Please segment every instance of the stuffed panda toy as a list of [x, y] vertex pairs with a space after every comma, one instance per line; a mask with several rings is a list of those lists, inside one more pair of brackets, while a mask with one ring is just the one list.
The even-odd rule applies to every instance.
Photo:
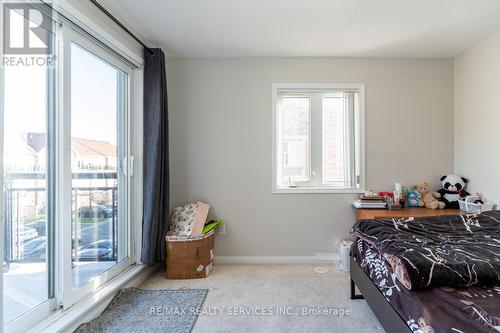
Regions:
[[465, 187], [468, 182], [466, 178], [456, 175], [446, 175], [440, 178], [443, 189], [437, 190], [441, 195], [441, 201], [445, 202], [445, 208], [450, 208], [459, 209], [459, 205], [458, 200], [470, 194], [465, 190]]

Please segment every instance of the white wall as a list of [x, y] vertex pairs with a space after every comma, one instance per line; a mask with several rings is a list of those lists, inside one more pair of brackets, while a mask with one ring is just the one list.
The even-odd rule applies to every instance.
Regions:
[[395, 180], [410, 184], [416, 181], [425, 180], [437, 185], [441, 175], [453, 171], [453, 62], [449, 59], [393, 59], [271, 58], [171, 59], [167, 61], [171, 142], [172, 206], [195, 200], [202, 200], [212, 205], [212, 214], [227, 222], [227, 234], [217, 237], [216, 250], [218, 256], [309, 256], [321, 251], [336, 251], [335, 240], [347, 236], [354, 221], [354, 213], [350, 205], [354, 195], [332, 194], [271, 194], [271, 143], [272, 83], [366, 83], [366, 146], [367, 188], [377, 190], [392, 190]]
[[470, 179], [469, 192], [481, 192], [494, 202], [500, 203], [500, 180], [499, 176], [500, 164], [500, 156], [499, 152], [500, 142], [500, 32], [497, 33], [467, 50], [455, 58], [454, 67], [454, 90], [455, 136], [455, 172]]

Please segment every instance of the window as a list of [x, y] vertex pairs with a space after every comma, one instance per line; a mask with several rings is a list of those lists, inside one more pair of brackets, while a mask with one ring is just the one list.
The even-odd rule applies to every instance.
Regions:
[[273, 91], [273, 193], [304, 192], [362, 192], [364, 185], [364, 84], [327, 85], [295, 84], [274, 84]]

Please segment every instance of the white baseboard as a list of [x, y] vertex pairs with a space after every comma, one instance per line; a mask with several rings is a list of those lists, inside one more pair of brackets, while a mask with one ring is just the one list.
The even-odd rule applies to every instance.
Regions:
[[299, 264], [318, 263], [322, 262], [325, 263], [326, 259], [321, 257], [315, 256], [215, 256], [214, 261], [217, 264]]
[[325, 261], [338, 262], [339, 258], [339, 254], [336, 252], [318, 252], [314, 254], [316, 255], [315, 256], [318, 261]]

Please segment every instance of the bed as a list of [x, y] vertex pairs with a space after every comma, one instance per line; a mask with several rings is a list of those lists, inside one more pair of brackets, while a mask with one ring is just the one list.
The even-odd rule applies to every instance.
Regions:
[[[353, 233], [358, 236], [351, 249], [351, 299], [364, 298], [367, 302], [387, 332], [420, 332], [424, 333], [439, 332], [500, 332], [500, 232], [500, 212], [491, 212], [477, 216], [473, 215], [464, 217], [458, 215], [427, 218], [372, 220], [358, 221], [353, 228]], [[440, 259], [437, 265], [433, 260], [429, 268], [418, 264], [419, 259], [427, 258], [427, 251], [417, 249], [415, 244], [423, 248], [432, 247], [432, 252], [438, 252]], [[409, 276], [404, 279], [398, 267], [390, 259], [394, 253], [407, 264]], [[480, 251], [476, 254], [488, 259], [478, 263], [474, 261], [468, 277], [461, 270], [471, 266], [467, 258], [476, 252]], [[437, 227], [437, 234], [427, 228], [434, 223]], [[419, 275], [411, 271], [413, 267], [417, 272], [419, 267], [424, 273]], [[355, 285], [362, 294], [356, 295]], [[465, 255], [461, 253], [464, 248], [469, 249]], [[452, 281], [448, 286], [444, 281]]]

